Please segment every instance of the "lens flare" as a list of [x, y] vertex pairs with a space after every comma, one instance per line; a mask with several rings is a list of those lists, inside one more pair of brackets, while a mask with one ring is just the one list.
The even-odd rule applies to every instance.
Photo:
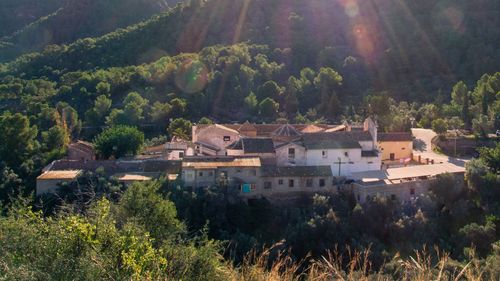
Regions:
[[204, 64], [197, 60], [186, 60], [179, 66], [175, 76], [175, 82], [177, 87], [181, 90], [186, 93], [196, 93], [202, 91], [206, 87], [208, 80], [208, 71]]
[[456, 32], [462, 33], [466, 30], [464, 30], [463, 22], [464, 16], [463, 12], [458, 9], [454, 7], [449, 7], [444, 10], [443, 10], [442, 14], [446, 20], [447, 20], [451, 28]]
[[359, 14], [359, 8], [358, 4], [354, 1], [350, 0], [352, 1], [347, 1], [344, 5], [345, 12], [348, 16], [352, 18], [358, 16]]
[[365, 25], [361, 24], [358, 24], [354, 25], [353, 30], [354, 36], [356, 40], [356, 45], [357, 49], [360, 53], [365, 59], [371, 59], [375, 49], [375, 47], [373, 41]]

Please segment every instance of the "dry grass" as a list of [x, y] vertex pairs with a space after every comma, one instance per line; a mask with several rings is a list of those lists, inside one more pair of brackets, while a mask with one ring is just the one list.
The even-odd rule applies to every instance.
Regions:
[[440, 281], [454, 280], [452, 281], [467, 280], [476, 281], [483, 280], [484, 274], [480, 261], [475, 258], [473, 250], [468, 263], [464, 265], [451, 260], [448, 254], [440, 251], [436, 247], [432, 253], [425, 249], [421, 251], [416, 251], [413, 256], [405, 259], [397, 255], [389, 262], [396, 266], [396, 272], [389, 274], [372, 270], [370, 259], [370, 249], [361, 252], [348, 249], [343, 256], [337, 248], [319, 259], [312, 259], [308, 258], [298, 261], [293, 260], [288, 252], [277, 251], [283, 244], [279, 243], [268, 248], [257, 251], [253, 251], [248, 254], [241, 265], [237, 267], [230, 267], [226, 274], [227, 280], [264, 281], [275, 281], [279, 280], [292, 281], [325, 281], [330, 280], [353, 281], [375, 281], [390, 280], [427, 281], [431, 280]]

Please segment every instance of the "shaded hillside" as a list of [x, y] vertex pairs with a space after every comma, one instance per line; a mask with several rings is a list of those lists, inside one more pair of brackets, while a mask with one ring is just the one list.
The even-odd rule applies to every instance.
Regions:
[[284, 0], [274, 1], [213, 0], [205, 2], [196, 1], [185, 7], [181, 7], [140, 24], [93, 39], [80, 40], [68, 46], [53, 47], [41, 53], [22, 57], [8, 65], [6, 73], [22, 74], [27, 77], [40, 76], [56, 77], [63, 71], [84, 70], [112, 66], [122, 66], [151, 61], [163, 55], [198, 51], [205, 46], [243, 41], [267, 44], [272, 48], [285, 48], [286, 59], [296, 73], [306, 66], [330, 66], [336, 68], [349, 65], [365, 68], [369, 74], [367, 87], [397, 92], [406, 97], [411, 93], [416, 98], [441, 90], [447, 91], [453, 81], [460, 79], [476, 80], [482, 74], [498, 70], [500, 66], [500, 52], [498, 48], [500, 36], [499, 2], [494, 0], [468, 1], [408, 1], [384, 0], [362, 1], [300, 1]]
[[12, 59], [24, 53], [29, 52], [42, 50], [45, 46], [52, 44], [57, 44], [70, 43], [80, 38], [99, 36], [121, 27], [126, 27], [130, 25], [146, 19], [167, 9], [167, 2], [160, 0], [66, 0], [59, 9], [49, 14], [45, 14], [44, 16], [12, 34], [2, 39], [4, 45], [0, 47], [0, 60], [7, 60]]
[[0, 6], [0, 37], [7, 36], [20, 29], [26, 25], [42, 17], [54, 12], [61, 7], [64, 0], [46, 0], [42, 1], [36, 0], [2, 0]]

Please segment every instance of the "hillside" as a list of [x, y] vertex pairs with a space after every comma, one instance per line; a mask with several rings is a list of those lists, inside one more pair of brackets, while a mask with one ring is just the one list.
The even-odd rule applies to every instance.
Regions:
[[43, 1], [33, 0], [2, 0], [0, 7], [0, 37], [7, 36], [22, 28], [26, 25], [42, 17], [54, 12], [61, 7], [63, 0], [47, 0]]
[[166, 1], [156, 0], [69, 0], [61, 2], [59, 7], [11, 34], [2, 38], [3, 43], [0, 47], [0, 61], [10, 60], [24, 53], [29, 52], [42, 50], [46, 45], [71, 43], [80, 38], [100, 36], [118, 28], [122, 28], [146, 19], [167, 9], [168, 5]]
[[454, 81], [464, 79], [470, 82], [476, 80], [484, 73], [491, 73], [499, 69], [500, 52], [497, 47], [500, 40], [500, 31], [494, 27], [500, 25], [500, 19], [496, 16], [500, 10], [498, 1], [488, 0], [471, 3], [467, 1], [419, 1], [418, 5], [412, 1], [379, 0], [346, 5], [341, 2], [321, 0], [312, 2], [283, 0], [275, 1], [212, 0], [206, 2], [194, 0], [192, 5], [178, 8], [139, 24], [93, 39], [81, 40], [67, 46], [52, 47], [44, 52], [22, 57], [6, 66], [5, 74], [22, 74], [26, 77], [57, 76], [63, 72], [107, 67], [132, 65], [154, 60], [163, 55], [198, 51], [207, 46], [247, 41], [269, 45], [270, 49], [283, 48], [286, 54], [283, 58], [291, 67], [292, 73], [297, 73], [304, 67], [328, 66], [338, 68], [350, 64], [367, 72], [369, 88], [393, 91], [406, 98], [415, 99], [426, 99], [439, 91], [449, 91]]

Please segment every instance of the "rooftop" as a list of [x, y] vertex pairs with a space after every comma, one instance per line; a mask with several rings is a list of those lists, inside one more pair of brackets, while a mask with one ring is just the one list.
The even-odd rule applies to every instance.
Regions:
[[55, 170], [53, 171], [49, 171], [45, 172], [39, 176], [38, 175], [37, 180], [72, 180], [77, 178], [82, 172], [82, 170], [65, 170], [63, 171], [59, 170]]
[[[221, 128], [227, 128], [227, 129], [236, 131], [243, 135], [244, 135], [250, 131], [255, 131], [257, 136], [262, 137], [269, 137], [275, 131], [284, 126], [284, 124], [252, 124], [248, 122], [243, 123], [245, 124], [222, 124], [218, 125], [223, 127]], [[317, 124], [312, 125], [316, 128], [314, 128], [307, 124], [287, 124], [296, 130], [300, 132], [305, 131], [304, 133], [310, 130], [314, 129], [316, 132], [319, 128], [322, 131], [333, 128], [337, 127], [340, 125]], [[215, 125], [200, 124], [196, 126], [196, 132], [199, 132], [204, 129]]]
[[328, 149], [351, 148], [361, 148], [359, 141], [371, 141], [372, 139], [371, 135], [367, 132], [342, 132], [320, 133], [312, 133], [303, 135], [303, 140], [304, 146], [308, 149]]
[[449, 173], [465, 173], [465, 168], [454, 165], [449, 163], [444, 164], [428, 165], [422, 165], [398, 168], [393, 168], [385, 170], [377, 171], [369, 171], [363, 172], [353, 173], [351, 177], [352, 179], [357, 180], [364, 182], [369, 182], [389, 180], [396, 180], [408, 178], [413, 178], [435, 176], [440, 174]]
[[263, 168], [262, 177], [281, 177], [279, 176], [286, 177], [320, 177], [318, 176], [327, 177], [331, 177], [332, 175], [330, 166], [289, 166], [285, 167], [273, 166], [265, 166]]
[[124, 182], [143, 181], [148, 181], [152, 180], [152, 178], [147, 176], [136, 174], [120, 174], [114, 176], [119, 180], [117, 181]]
[[214, 169], [222, 167], [261, 167], [261, 162], [259, 157], [238, 157], [218, 156], [215, 157], [185, 157], [182, 163], [182, 168], [207, 169]]
[[275, 153], [273, 140], [270, 138], [242, 138], [229, 146], [228, 145], [227, 149], [240, 150], [244, 150], [245, 153]]
[[377, 137], [378, 141], [391, 142], [408, 141], [412, 141], [413, 139], [411, 133], [407, 132], [396, 132], [392, 133], [378, 133]]

